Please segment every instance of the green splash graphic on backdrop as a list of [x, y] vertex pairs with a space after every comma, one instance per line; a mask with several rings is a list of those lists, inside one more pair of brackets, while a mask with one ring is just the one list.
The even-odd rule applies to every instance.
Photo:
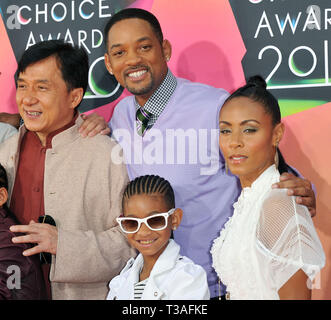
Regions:
[[[312, 100], [302, 99], [278, 99], [282, 117], [284, 117], [298, 113], [302, 111], [308, 110], [315, 107], [328, 103], [330, 101], [324, 100], [316, 100], [310, 99]], [[326, 82], [325, 78], [321, 78], [319, 79], [305, 79], [297, 81], [296, 84], [300, 85], [309, 84], [322, 84]], [[291, 85], [283, 83], [285, 82], [280, 83], [269, 81], [268, 84], [268, 89], [272, 89], [273, 86], [286, 85]], [[327, 80], [331, 83], [331, 77]], [[270, 92], [273, 93], [273, 90]]]
[[328, 102], [329, 101], [317, 100], [304, 100], [284, 99], [280, 99], [278, 100], [281, 112], [282, 117], [284, 117], [298, 113], [302, 111], [310, 109], [324, 104]]

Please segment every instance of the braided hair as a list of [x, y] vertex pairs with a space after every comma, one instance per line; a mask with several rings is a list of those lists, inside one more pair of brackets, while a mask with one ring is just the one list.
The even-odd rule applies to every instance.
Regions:
[[[252, 101], [259, 102], [264, 109], [266, 113], [271, 116], [273, 126], [275, 126], [281, 122], [281, 114], [279, 105], [277, 100], [267, 89], [267, 85], [264, 79], [258, 75], [249, 78], [246, 84], [238, 89], [229, 96], [226, 100], [224, 104], [229, 101], [235, 98], [240, 97], [246, 97], [252, 100]], [[297, 176], [299, 174], [285, 162], [285, 160], [280, 151], [278, 147], [277, 149], [279, 160], [278, 170], [281, 174], [285, 172], [290, 172]]]
[[175, 207], [175, 198], [173, 189], [168, 181], [161, 177], [156, 175], [144, 175], [137, 178], [129, 182], [123, 194], [122, 203], [122, 207], [124, 207], [124, 202], [134, 195], [143, 194], [154, 194], [156, 193], [162, 195], [166, 204], [170, 209]]

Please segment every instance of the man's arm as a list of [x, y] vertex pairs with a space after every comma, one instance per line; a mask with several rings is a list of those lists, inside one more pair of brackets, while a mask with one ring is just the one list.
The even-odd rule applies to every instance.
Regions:
[[[292, 195], [296, 197], [297, 203], [304, 205], [308, 208], [312, 217], [316, 216], [316, 200], [314, 190], [312, 189], [312, 185], [309, 180], [299, 177], [297, 177], [290, 173], [283, 173], [280, 178], [280, 183], [274, 184], [273, 188], [284, 188], [288, 189], [288, 195]], [[110, 134], [110, 129], [107, 123], [104, 118], [100, 116], [95, 113], [88, 115], [82, 115], [82, 118], [85, 120], [80, 129], [80, 132], [83, 137], [88, 136], [92, 137], [97, 134]]]
[[288, 189], [288, 195], [296, 197], [296, 202], [299, 204], [305, 205], [309, 210], [312, 217], [316, 216], [316, 201], [315, 194], [310, 181], [303, 178], [297, 177], [290, 173], [283, 173], [280, 177], [280, 182], [274, 184], [272, 188], [283, 188]]
[[[37, 245], [30, 249], [24, 251], [23, 255], [28, 256], [44, 252], [48, 252], [54, 255], [55, 266], [52, 271], [50, 276], [52, 281], [59, 282], [95, 282], [108, 281], [119, 272], [129, 258], [136, 255], [134, 249], [130, 248], [125, 236], [123, 235], [118, 226], [103, 232], [96, 233], [91, 230], [86, 231], [76, 230], [77, 231], [58, 229], [52, 225], [31, 222], [29, 225], [20, 225], [12, 226], [10, 230], [18, 230], [26, 235], [12, 238], [12, 242], [17, 243], [36, 243]], [[66, 267], [70, 264], [70, 268]], [[90, 270], [94, 270], [93, 274]]]
[[90, 212], [84, 212], [88, 216], [99, 217], [107, 220], [107, 229], [99, 230], [94, 230], [93, 228], [85, 229], [78, 226], [75, 228], [69, 228], [61, 227], [61, 223], [57, 224], [58, 228], [47, 224], [31, 223], [28, 225], [18, 225], [11, 227], [11, 230], [17, 230], [26, 234], [12, 239], [16, 243], [22, 242], [37, 243], [35, 247], [25, 251], [24, 255], [30, 255], [42, 252], [49, 252], [53, 254], [51, 273], [50, 274], [51, 281], [60, 282], [101, 282], [108, 281], [114, 276], [119, 273], [129, 258], [136, 255], [135, 250], [131, 248], [116, 222], [115, 218], [120, 215], [121, 209], [121, 194], [128, 182], [125, 164], [121, 162], [116, 162], [110, 160], [106, 162], [107, 168], [107, 173], [103, 180], [107, 183], [99, 183], [97, 193], [84, 195], [92, 197], [89, 201], [100, 201], [102, 205], [89, 207]]
[[0, 114], [0, 122], [8, 123], [9, 124], [18, 129], [20, 125], [20, 118], [21, 120], [20, 114], [16, 113], [17, 114], [13, 114], [2, 112]]
[[81, 115], [82, 119], [84, 119], [84, 123], [80, 126], [79, 131], [82, 137], [92, 137], [98, 134], [106, 135], [110, 133], [110, 128], [109, 130], [108, 124], [104, 118], [96, 113], [92, 113], [88, 115], [82, 114]]

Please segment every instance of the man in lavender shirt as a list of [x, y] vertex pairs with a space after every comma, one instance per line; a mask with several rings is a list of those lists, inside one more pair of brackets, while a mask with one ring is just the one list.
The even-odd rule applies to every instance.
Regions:
[[[207, 273], [210, 292], [212, 298], [224, 295], [225, 289], [218, 279], [212, 265], [210, 250], [213, 241], [218, 235], [223, 226], [233, 212], [232, 206], [241, 191], [237, 178], [226, 172], [223, 157], [218, 148], [218, 121], [220, 108], [229, 94], [224, 90], [174, 77], [166, 65], [171, 56], [171, 46], [168, 40], [164, 40], [159, 23], [151, 13], [140, 9], [125, 9], [111, 17], [105, 29], [105, 35], [107, 50], [105, 61], [108, 71], [113, 74], [119, 83], [134, 95], [119, 101], [109, 124], [113, 135], [122, 147], [130, 179], [147, 174], [156, 174], [165, 178], [172, 184], [175, 192], [176, 206], [183, 209], [184, 213], [181, 225], [174, 233], [174, 237], [181, 247], [181, 253], [204, 267]], [[277, 187], [288, 188], [289, 192], [297, 196], [297, 201], [305, 205], [315, 214], [315, 196], [309, 181], [285, 173]], [[141, 113], [149, 117], [145, 120], [140, 117]]]

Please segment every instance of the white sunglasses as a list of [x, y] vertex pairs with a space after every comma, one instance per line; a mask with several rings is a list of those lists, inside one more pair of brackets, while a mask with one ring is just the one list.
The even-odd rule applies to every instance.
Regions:
[[134, 233], [138, 231], [140, 229], [141, 223], [145, 223], [145, 224], [150, 230], [154, 231], [158, 231], [162, 230], [166, 228], [168, 224], [168, 218], [175, 210], [175, 208], [171, 208], [168, 212], [164, 213], [158, 213], [145, 218], [139, 219], [141, 218], [127, 217], [120, 217], [116, 218], [117, 221], [120, 226], [121, 230], [126, 233]]

